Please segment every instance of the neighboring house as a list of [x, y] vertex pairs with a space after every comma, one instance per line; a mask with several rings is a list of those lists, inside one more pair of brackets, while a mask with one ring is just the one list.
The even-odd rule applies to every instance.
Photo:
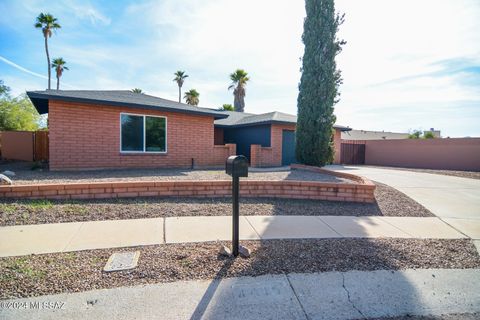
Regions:
[[[201, 108], [144, 94], [134, 93], [130, 91], [47, 90], [26, 92], [40, 114], [48, 113], [49, 133], [49, 164], [51, 170], [94, 169], [106, 168], [185, 167], [204, 167], [223, 166], [227, 157], [233, 154], [245, 154], [249, 159], [252, 166], [277, 166], [294, 162], [295, 134], [296, 116], [275, 112], [258, 115]], [[335, 138], [336, 154], [336, 162], [340, 161], [340, 132], [349, 128], [336, 126]]]
[[342, 140], [383, 140], [404, 139], [408, 139], [410, 133], [400, 133], [380, 131], [355, 130], [354, 130], [349, 130], [351, 131], [346, 131], [342, 132], [341, 137]]
[[441, 138], [441, 131], [439, 130], [435, 130], [434, 128], [430, 128], [430, 130], [428, 130], [424, 131], [424, 135], [428, 133], [432, 133], [435, 139], [436, 138]]

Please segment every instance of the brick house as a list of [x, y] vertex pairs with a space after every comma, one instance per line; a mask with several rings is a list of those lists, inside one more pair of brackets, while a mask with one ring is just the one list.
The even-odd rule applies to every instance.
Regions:
[[[49, 164], [51, 170], [97, 169], [105, 168], [192, 167], [209, 167], [222, 166], [229, 155], [236, 154], [245, 154], [249, 159], [252, 166], [276, 166], [289, 164], [294, 161], [294, 135], [296, 116], [275, 112], [258, 115], [201, 108], [148, 95], [127, 91], [47, 90], [26, 92], [39, 114], [48, 113], [49, 129]], [[340, 146], [340, 131], [349, 129], [337, 125], [334, 137], [336, 148]]]

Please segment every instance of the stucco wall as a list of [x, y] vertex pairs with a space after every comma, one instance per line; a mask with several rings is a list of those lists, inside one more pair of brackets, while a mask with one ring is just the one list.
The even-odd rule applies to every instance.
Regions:
[[336, 164], [340, 164], [341, 160], [341, 132], [339, 129], [335, 129], [333, 138], [334, 140], [334, 159], [333, 163]]
[[464, 170], [480, 171], [480, 138], [448, 138], [446, 139], [418, 139], [396, 140], [372, 140], [366, 141], [366, 149], [365, 164], [370, 165], [379, 165], [418, 168]]
[[34, 132], [20, 131], [5, 131], [1, 133], [1, 152], [2, 158], [12, 160], [33, 161], [33, 153], [34, 149], [33, 145], [34, 141]]
[[[213, 117], [151, 110], [135, 110], [130, 108], [66, 102], [62, 101], [49, 101], [50, 157], [50, 170], [91, 168], [162, 167], [191, 167], [193, 157], [196, 166], [203, 166], [224, 165], [226, 150], [232, 150], [227, 145], [223, 151], [214, 146], [214, 132]], [[144, 153], [126, 154], [120, 152], [120, 112], [161, 116], [167, 117], [167, 154], [152, 154]]]

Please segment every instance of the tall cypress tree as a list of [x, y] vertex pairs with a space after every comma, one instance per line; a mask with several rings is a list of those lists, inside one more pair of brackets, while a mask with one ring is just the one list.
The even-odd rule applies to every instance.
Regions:
[[309, 165], [322, 166], [333, 161], [334, 151], [332, 138], [333, 126], [336, 119], [333, 113], [333, 106], [338, 100], [338, 88], [342, 81], [340, 71], [336, 68], [335, 57], [341, 50], [341, 46], [346, 42], [337, 38], [336, 34], [343, 21], [343, 17], [335, 13], [334, 0], [306, 0], [306, 18], [304, 22], [304, 32], [302, 38], [305, 47], [303, 59], [302, 74], [299, 89], [299, 94], [297, 102], [298, 114], [296, 133], [296, 151], [297, 161]]

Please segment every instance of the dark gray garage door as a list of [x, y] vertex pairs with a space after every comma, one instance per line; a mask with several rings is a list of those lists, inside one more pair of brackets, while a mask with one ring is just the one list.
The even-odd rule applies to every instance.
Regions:
[[283, 130], [282, 137], [282, 165], [289, 165], [296, 162], [295, 153], [295, 131], [289, 130]]

